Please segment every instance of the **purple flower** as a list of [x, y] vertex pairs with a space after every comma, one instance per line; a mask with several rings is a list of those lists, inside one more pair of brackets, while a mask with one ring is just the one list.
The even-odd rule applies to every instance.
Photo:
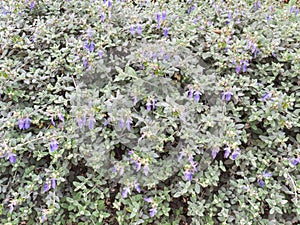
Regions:
[[127, 197], [130, 190], [130, 188], [129, 187], [125, 187], [122, 192], [122, 198], [126, 198]]
[[194, 93], [194, 98], [195, 102], [199, 102], [201, 95], [202, 95], [201, 92], [197, 91]]
[[63, 114], [59, 112], [58, 114], [58, 118], [63, 122], [64, 122], [64, 118]]
[[161, 15], [158, 13], [157, 12], [156, 17], [158, 24], [160, 24]]
[[238, 156], [240, 153], [239, 149], [237, 150], [235, 150], [232, 154], [232, 159], [235, 160]]
[[53, 126], [56, 126], [56, 124], [52, 116], [51, 118], [51, 122]]
[[262, 96], [262, 100], [264, 101], [272, 97], [272, 92], [270, 92], [266, 93], [266, 94]]
[[57, 179], [53, 178], [51, 180], [51, 185], [54, 190], [56, 187], [56, 180]]
[[110, 120], [110, 118], [109, 118], [107, 119], [106, 119], [103, 125], [106, 126], [109, 124]]
[[24, 130], [25, 128], [25, 119], [21, 118], [23, 119], [19, 119], [18, 123], [19, 129]]
[[131, 129], [130, 125], [132, 122], [132, 120], [131, 119], [127, 119], [126, 122], [126, 126], [128, 131], [132, 130]]
[[45, 192], [46, 192], [50, 190], [50, 187], [47, 182], [45, 185], [44, 183], [43, 190]]
[[219, 151], [218, 149], [213, 149], [211, 154], [213, 159], [215, 159], [217, 154]]
[[103, 51], [99, 50], [98, 53], [99, 58], [101, 59], [103, 56]]
[[151, 111], [151, 106], [153, 105], [149, 102], [147, 102], [146, 107], [147, 111]]
[[157, 209], [155, 208], [153, 208], [149, 210], [150, 213], [150, 217], [154, 217], [156, 215], [157, 211]]
[[14, 206], [16, 206], [12, 203], [10, 203], [9, 206], [10, 207], [9, 212], [12, 213], [14, 209]]
[[87, 68], [88, 61], [87, 61], [86, 57], [83, 57], [82, 60], [84, 68]]
[[139, 171], [141, 168], [141, 163], [138, 161], [135, 162], [136, 171]]
[[188, 98], [191, 98], [189, 99], [193, 98], [194, 92], [194, 90], [193, 89], [189, 89], [188, 94]]
[[166, 28], [163, 28], [163, 34], [166, 38], [168, 35], [168, 28], [164, 27]]
[[112, 7], [112, 1], [109, 0], [108, 3], [108, 7]]
[[130, 31], [133, 36], [135, 35], [135, 30], [132, 24], [130, 27]]
[[106, 17], [106, 15], [103, 11], [101, 14], [101, 21], [104, 22]]
[[31, 120], [30, 121], [29, 117], [27, 117], [25, 118], [19, 119], [18, 123], [19, 129], [23, 130], [28, 129], [30, 128], [30, 124]]
[[119, 126], [122, 130], [124, 127], [124, 119], [122, 117], [119, 121]]
[[299, 13], [299, 8], [297, 8], [295, 14], [296, 15], [300, 14]]
[[224, 91], [222, 95], [222, 100], [224, 100], [224, 98], [227, 102], [231, 100], [231, 96], [234, 94], [230, 91]]
[[166, 20], [166, 16], [167, 16], [165, 11], [163, 11], [162, 14], [162, 20]]
[[7, 15], [8, 13], [8, 11], [4, 8], [6, 7], [2, 6], [2, 14]]
[[86, 116], [84, 115], [80, 118], [81, 117], [77, 117], [76, 121], [77, 119], [77, 123], [79, 127], [80, 128], [84, 127], [82, 126], [85, 125], [86, 120]]
[[138, 182], [137, 184], [136, 182], [135, 187], [136, 190], [139, 194], [141, 191], [141, 189]]
[[31, 121], [29, 117], [26, 117], [24, 123], [24, 127], [25, 129], [29, 129], [30, 127], [30, 123]]
[[52, 152], [58, 149], [58, 141], [54, 139], [52, 139], [52, 141], [50, 143], [50, 151]]
[[225, 150], [224, 157], [225, 158], [227, 159], [229, 157], [230, 151], [231, 153], [230, 147], [227, 147], [223, 150]]
[[189, 181], [193, 180], [192, 179], [192, 175], [193, 177], [194, 172], [190, 170], [186, 170], [184, 173], [185, 179]]
[[151, 197], [147, 197], [143, 199], [145, 200], [145, 201], [149, 203], [153, 202], [152, 198]]
[[87, 42], [86, 41], [85, 47], [88, 51], [93, 52], [95, 48], [95, 46], [94, 42], [89, 43]]
[[16, 163], [16, 154], [10, 153], [8, 157], [9, 157], [10, 164], [11, 163], [13, 164]]
[[263, 173], [263, 177], [271, 177], [272, 175], [272, 173], [269, 173], [265, 171]]
[[154, 111], [156, 107], [156, 100], [154, 99], [152, 99], [152, 107]]
[[243, 72], [246, 72], [247, 71], [248, 61], [243, 61]]
[[257, 181], [261, 188], [262, 186], [262, 189], [265, 185], [265, 182], [263, 180], [259, 180]]
[[137, 32], [140, 36], [142, 33], [142, 28], [140, 24], [138, 24], [137, 27]]
[[128, 155], [132, 155], [134, 152], [132, 149], [128, 152]]
[[143, 170], [144, 168], [144, 173], [147, 177], [149, 172], [149, 167], [147, 163], [146, 166], [145, 164]]
[[295, 167], [298, 163], [299, 165], [300, 159], [300, 157], [299, 157], [297, 158], [296, 158], [292, 160], [292, 163]]
[[48, 211], [44, 210], [41, 210], [43, 211], [42, 214], [41, 222], [43, 223], [47, 218], [46, 217], [46, 212]]
[[93, 129], [95, 121], [95, 119], [93, 115], [90, 115], [89, 119], [88, 123], [89, 121], [88, 126], [90, 130]]
[[293, 13], [294, 9], [294, 6], [291, 6], [290, 9], [290, 13]]
[[237, 65], [236, 68], [236, 73], [238, 74], [239, 73], [241, 69], [241, 65]]
[[35, 5], [35, 1], [32, 1], [30, 4], [30, 10], [32, 10], [33, 9]]

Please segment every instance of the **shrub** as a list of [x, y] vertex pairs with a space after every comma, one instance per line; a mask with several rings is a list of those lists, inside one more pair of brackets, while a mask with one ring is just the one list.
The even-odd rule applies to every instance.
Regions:
[[297, 224], [300, 211], [298, 198], [299, 188], [300, 137], [299, 132], [300, 92], [299, 33], [299, 3], [278, 1], [209, 1], [200, 3], [175, 1], [69, 1], [7, 1], [2, 3], [0, 47], [1, 111], [1, 189], [1, 224], [212, 224]]

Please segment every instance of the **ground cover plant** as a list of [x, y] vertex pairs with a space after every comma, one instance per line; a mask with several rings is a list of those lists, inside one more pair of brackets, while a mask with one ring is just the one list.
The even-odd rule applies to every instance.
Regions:
[[300, 160], [300, 49], [300, 18], [298, 1], [220, 1], [187, 1], [65, 0], [7, 0], [1, 2], [0, 25], [0, 170], [0, 224], [166, 224], [300, 224], [300, 202], [299, 164]]

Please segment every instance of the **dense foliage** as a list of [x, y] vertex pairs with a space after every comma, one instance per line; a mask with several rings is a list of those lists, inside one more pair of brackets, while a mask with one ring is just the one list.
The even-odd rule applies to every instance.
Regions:
[[300, 177], [299, 173], [300, 153], [300, 26], [299, 1], [221, 1], [186, 1], [56, 0], [1, 0], [0, 29], [0, 139], [0, 200], [1, 224], [223, 224], [300, 224]]

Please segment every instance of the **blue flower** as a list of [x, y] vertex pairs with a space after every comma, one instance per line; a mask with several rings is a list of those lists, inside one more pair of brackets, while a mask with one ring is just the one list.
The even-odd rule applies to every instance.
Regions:
[[33, 9], [35, 5], [35, 1], [32, 1], [30, 4], [30, 10], [34, 10]]
[[31, 121], [29, 117], [26, 117], [24, 123], [24, 127], [25, 129], [29, 129], [30, 127], [30, 123]]
[[189, 89], [188, 94], [188, 98], [191, 98], [189, 99], [193, 98], [194, 92], [194, 90], [193, 89]]
[[133, 36], [135, 35], [135, 30], [132, 24], [130, 27], [130, 31]]
[[265, 171], [263, 173], [263, 177], [271, 177], [272, 175], [272, 173], [269, 173]]
[[238, 156], [240, 153], [239, 149], [237, 150], [235, 150], [232, 154], [232, 159], [235, 160]]
[[151, 197], [147, 197], [143, 199], [145, 200], [145, 201], [149, 203], [152, 203], [153, 201]]
[[272, 92], [270, 92], [266, 93], [266, 94], [262, 96], [261, 100], [265, 101], [266, 100], [272, 97]]
[[84, 114], [81, 118], [79, 117], [76, 118], [78, 126], [80, 127], [78, 128], [82, 128], [83, 126], [84, 124], [85, 126], [86, 121], [86, 117]]
[[131, 126], [132, 120], [131, 119], [127, 119], [126, 122], [126, 126], [128, 131], [132, 130], [131, 129], [130, 124]]
[[259, 185], [263, 188], [265, 186], [265, 182], [264, 181], [259, 179], [258, 181], [257, 181]]
[[215, 159], [217, 154], [219, 151], [218, 149], [213, 149], [211, 154], [213, 159]]
[[158, 24], [160, 24], [160, 22], [161, 16], [159, 12], [158, 14], [157, 12], [156, 17]]
[[50, 190], [50, 187], [48, 183], [46, 183], [45, 185], [44, 183], [43, 190], [45, 192], [46, 192]]
[[95, 43], [93, 42], [90, 43], [86, 42], [85, 47], [88, 51], [93, 52], [95, 48]]
[[103, 125], [106, 126], [109, 124], [110, 120], [110, 118], [109, 118], [107, 119], [106, 119]]
[[157, 209], [155, 208], [153, 208], [149, 210], [150, 216], [150, 217], [154, 217], [157, 213]]
[[141, 187], [140, 189], [139, 183], [135, 183], [135, 188], [138, 193], [142, 192], [141, 191]]
[[9, 157], [10, 164], [11, 163], [13, 164], [16, 163], [16, 154], [10, 153], [8, 157]]
[[122, 192], [122, 198], [126, 198], [127, 197], [130, 190], [130, 188], [129, 187], [125, 187]]
[[50, 151], [52, 152], [58, 149], [58, 144], [57, 140], [53, 139], [52, 140], [50, 143]]
[[152, 99], [152, 107], [154, 111], [156, 107], [156, 100], [154, 99]]
[[243, 72], [246, 72], [247, 71], [248, 61], [243, 61]]
[[122, 117], [119, 121], [119, 126], [122, 130], [124, 127], [124, 119]]
[[139, 171], [141, 168], [141, 163], [138, 161], [135, 162], [136, 171]]
[[84, 58], [83, 56], [82, 60], [84, 68], [87, 68], [88, 62], [85, 56]]
[[98, 53], [99, 58], [101, 59], [103, 56], [103, 51], [99, 50]]
[[189, 181], [193, 180], [192, 179], [192, 175], [193, 177], [194, 172], [190, 170], [186, 170], [184, 173], [185, 179]]
[[106, 17], [106, 15], [103, 11], [101, 14], [101, 21], [104, 22]]
[[237, 65], [236, 68], [236, 73], [238, 74], [239, 73], [241, 69], [241, 65]]
[[58, 114], [58, 118], [63, 122], [64, 122], [64, 118], [63, 114], [59, 112]]
[[194, 93], [194, 98], [195, 102], [199, 102], [200, 98], [202, 94], [201, 92], [197, 91]]
[[148, 176], [149, 170], [149, 165], [147, 164], [145, 164], [143, 170], [144, 170], [144, 174], [147, 176]]
[[222, 100], [224, 100], [224, 98], [227, 102], [231, 100], [231, 96], [234, 94], [230, 91], [224, 91], [222, 95]]
[[24, 130], [25, 128], [25, 121], [22, 117], [22, 119], [19, 119], [18, 123], [19, 129]]
[[51, 122], [53, 126], [56, 126], [56, 124], [52, 116], [51, 118]]
[[225, 158], [227, 159], [229, 157], [230, 153], [231, 152], [230, 147], [227, 147], [223, 150], [225, 150], [224, 157]]
[[51, 185], [54, 190], [56, 187], [56, 180], [57, 179], [53, 178], [51, 180]]
[[93, 115], [90, 115], [89, 119], [88, 123], [89, 121], [88, 126], [90, 130], [93, 129], [95, 121], [95, 119]]
[[138, 25], [137, 26], [137, 32], [140, 36], [142, 33], [142, 28], [140, 24]]
[[153, 105], [149, 102], [147, 102], [146, 107], [147, 111], [151, 111], [151, 106]]
[[166, 38], [168, 35], [168, 28], [164, 27], [166, 28], [163, 28], [163, 34]]
[[292, 160], [292, 164], [295, 166], [299, 164], [300, 162], [300, 157], [296, 158]]
[[167, 16], [165, 11], [163, 11], [162, 14], [162, 20], [166, 20], [166, 16]]

